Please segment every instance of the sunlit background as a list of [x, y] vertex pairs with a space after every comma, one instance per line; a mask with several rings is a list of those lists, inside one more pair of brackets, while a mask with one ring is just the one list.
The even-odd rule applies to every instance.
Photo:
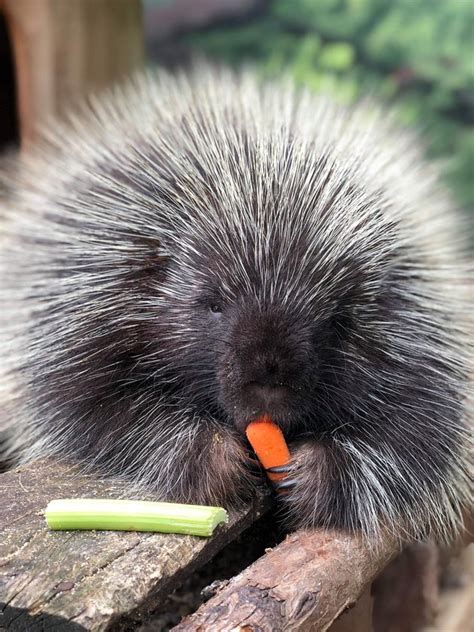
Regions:
[[263, 75], [289, 74], [299, 83], [316, 90], [330, 91], [337, 99], [348, 102], [368, 94], [375, 95], [385, 102], [396, 103], [401, 122], [417, 127], [423, 135], [429, 155], [446, 160], [443, 169], [461, 207], [474, 210], [473, 166], [474, 162], [474, 77], [473, 20], [474, 2], [467, 0], [177, 0], [145, 0], [144, 7], [148, 59], [165, 64], [182, 63], [196, 52], [233, 64], [254, 63]]

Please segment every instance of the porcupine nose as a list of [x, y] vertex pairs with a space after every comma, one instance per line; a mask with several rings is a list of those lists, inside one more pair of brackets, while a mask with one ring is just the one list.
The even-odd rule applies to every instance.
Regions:
[[265, 368], [266, 372], [269, 377], [275, 377], [278, 375], [279, 369], [278, 363], [275, 359], [271, 358], [273, 359], [267, 359], [265, 362]]
[[[281, 381], [282, 373], [282, 361], [277, 349], [273, 348], [263, 350], [261, 349], [256, 352], [252, 368], [252, 381], [260, 385], [269, 387], [276, 386]], [[267, 342], [266, 346], [270, 346]]]
[[257, 365], [253, 380], [250, 385], [250, 389], [255, 397], [262, 401], [270, 403], [275, 403], [284, 398], [287, 392], [287, 388], [282, 384], [281, 367], [281, 362], [274, 354], [260, 359]]
[[233, 334], [236, 350], [236, 359], [240, 370], [241, 382], [245, 399], [252, 408], [259, 409], [273, 409], [288, 400], [291, 394], [291, 386], [295, 378], [296, 356], [295, 349], [290, 336], [290, 327], [283, 311], [272, 305], [264, 309], [252, 307], [242, 313], [235, 326]]

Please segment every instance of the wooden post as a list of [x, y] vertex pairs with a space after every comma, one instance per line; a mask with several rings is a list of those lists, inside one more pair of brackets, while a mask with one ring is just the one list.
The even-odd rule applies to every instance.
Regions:
[[37, 125], [51, 116], [58, 116], [68, 104], [90, 92], [99, 90], [109, 84], [129, 74], [144, 62], [144, 52], [141, 0], [0, 0], [0, 9], [4, 12], [11, 38], [16, 70], [21, 143], [24, 148], [35, 140]]

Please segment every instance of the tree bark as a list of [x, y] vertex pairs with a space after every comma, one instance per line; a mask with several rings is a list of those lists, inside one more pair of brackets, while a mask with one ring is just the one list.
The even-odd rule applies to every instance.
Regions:
[[[201, 632], [238, 631], [280, 632], [292, 630], [319, 632], [326, 630], [348, 609], [354, 606], [366, 589], [397, 552], [396, 543], [388, 541], [377, 548], [371, 548], [358, 537], [336, 532], [318, 530], [311, 532], [301, 531], [288, 536], [284, 542], [273, 549], [219, 589], [217, 593], [194, 614], [184, 620], [174, 628], [175, 632], [194, 630]], [[358, 620], [364, 619], [363, 613], [358, 612]], [[364, 608], [371, 609], [370, 598]], [[354, 630], [371, 629], [351, 627]]]

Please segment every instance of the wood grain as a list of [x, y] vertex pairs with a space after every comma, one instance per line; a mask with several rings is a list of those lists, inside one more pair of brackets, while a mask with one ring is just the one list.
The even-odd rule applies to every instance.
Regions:
[[179, 585], [185, 576], [204, 563], [262, 514], [266, 507], [266, 499], [258, 494], [253, 504], [244, 510], [231, 512], [228, 524], [218, 527], [211, 538], [178, 535], [96, 531], [54, 532], [47, 529], [43, 513], [49, 499], [65, 497], [97, 497], [120, 498], [128, 492], [126, 486], [118, 481], [107, 481], [79, 474], [73, 468], [46, 460], [13, 470], [0, 476], [0, 496], [3, 500], [0, 518], [0, 613], [0, 624], [11, 630], [90, 630], [121, 629], [125, 621], [140, 620], [147, 611], [156, 607], [162, 597]]
[[35, 141], [38, 127], [49, 118], [58, 116], [71, 104], [89, 93], [97, 91], [129, 74], [144, 63], [144, 50], [141, 0], [3, 0], [1, 7], [6, 17], [15, 59], [21, 140], [23, 148]]
[[349, 613], [372, 582], [397, 552], [396, 544], [388, 541], [376, 549], [369, 547], [358, 537], [336, 532], [316, 530], [311, 532], [302, 531], [292, 534], [283, 542], [231, 580], [194, 614], [184, 620], [174, 628], [175, 632], [195, 631], [204, 632], [238, 631], [281, 632], [291, 630], [321, 632], [327, 630], [344, 613], [348, 610], [348, 618], [340, 630], [370, 630], [371, 604], [368, 594], [352, 618]]

